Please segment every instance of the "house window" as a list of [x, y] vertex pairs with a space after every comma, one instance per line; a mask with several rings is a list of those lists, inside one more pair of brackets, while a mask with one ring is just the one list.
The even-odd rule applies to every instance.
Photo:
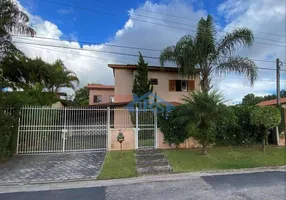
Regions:
[[94, 95], [94, 101], [92, 102], [97, 103], [102, 103], [102, 96], [100, 95]]
[[156, 78], [150, 78], [149, 83], [153, 85], [158, 85], [158, 79]]
[[169, 80], [169, 91], [193, 91], [195, 89], [194, 80]]
[[114, 103], [114, 96], [112, 94], [109, 98], [110, 102], [113, 103]]

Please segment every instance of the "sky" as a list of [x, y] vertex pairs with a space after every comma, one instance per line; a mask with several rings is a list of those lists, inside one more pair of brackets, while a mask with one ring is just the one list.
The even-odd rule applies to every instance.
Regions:
[[[81, 81], [79, 87], [83, 87], [89, 83], [114, 84], [114, 79], [112, 71], [107, 65], [109, 63], [132, 64], [137, 62], [138, 57], [106, 53], [111, 52], [138, 55], [139, 49], [122, 48], [124, 46], [145, 48], [145, 50], [140, 50], [144, 57], [158, 57], [162, 49], [169, 45], [173, 45], [184, 35], [195, 35], [197, 22], [201, 18], [211, 14], [214, 19], [218, 34], [218, 38], [238, 27], [246, 27], [252, 29], [256, 41], [251, 48], [241, 48], [235, 53], [253, 59], [258, 67], [275, 69], [275, 59], [279, 58], [282, 62], [286, 60], [286, 30], [285, 26], [286, 6], [285, 0], [160, 0], [147, 1], [141, 0], [86, 0], [82, 1], [76, 0], [17, 0], [18, 5], [30, 16], [30, 24], [36, 31], [39, 38], [13, 37], [16, 45], [28, 56], [33, 58], [40, 57], [47, 62], [51, 63], [58, 59], [62, 60], [67, 67], [75, 72]], [[244, 76], [233, 74], [214, 74], [212, 81], [214, 88], [223, 93], [228, 104], [240, 103], [243, 96], [249, 93], [253, 93], [260, 96], [274, 93], [276, 89], [275, 70], [259, 70], [259, 78], [252, 87]], [[281, 89], [286, 89], [286, 73], [282, 71], [281, 80]], [[147, 62], [151, 65], [159, 65], [159, 60], [146, 58]], [[31, 45], [31, 43], [41, 44], [46, 46]], [[286, 62], [281, 69], [286, 71]], [[47, 45], [59, 46], [64, 48], [52, 47]]]

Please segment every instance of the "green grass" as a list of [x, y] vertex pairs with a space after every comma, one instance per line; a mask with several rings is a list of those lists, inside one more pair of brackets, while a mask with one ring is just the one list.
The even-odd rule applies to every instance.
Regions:
[[111, 151], [113, 152], [108, 152], [100, 174], [97, 179], [110, 179], [125, 178], [137, 176], [136, 169], [135, 156], [134, 151], [123, 151], [123, 156], [121, 159], [121, 152], [119, 151]]
[[262, 152], [260, 148], [257, 147], [253, 148], [213, 148], [209, 149], [208, 155], [200, 155], [201, 149], [184, 149], [168, 150], [164, 150], [164, 154], [168, 159], [175, 172], [185, 172], [205, 170], [226, 169], [231, 169], [248, 168], [269, 166], [273, 166], [286, 165], [286, 147], [271, 147], [267, 147], [266, 152]]
[[155, 140], [153, 139], [138, 139], [138, 143], [139, 147], [154, 147], [155, 145]]

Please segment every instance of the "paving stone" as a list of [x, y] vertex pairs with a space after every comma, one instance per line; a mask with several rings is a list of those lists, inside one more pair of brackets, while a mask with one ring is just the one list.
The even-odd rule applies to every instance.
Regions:
[[81, 153], [77, 152], [75, 153], [54, 154], [36, 155], [18, 155], [13, 157], [5, 163], [0, 163], [0, 184], [19, 183], [39, 182], [56, 181], [70, 180], [81, 179], [96, 178], [99, 173], [105, 157], [105, 152], [85, 152]]

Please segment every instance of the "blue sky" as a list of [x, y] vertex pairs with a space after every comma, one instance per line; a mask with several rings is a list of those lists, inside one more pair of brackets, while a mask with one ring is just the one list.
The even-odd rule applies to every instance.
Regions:
[[[93, 9], [94, 10], [103, 11], [101, 12], [93, 12], [52, 3], [38, 0], [20, 0], [21, 4], [30, 11], [30, 12], [56, 24], [63, 33], [62, 39], [74, 39], [76, 38], [80, 41], [87, 41], [99, 43], [109, 41], [114, 35], [125, 23], [129, 19], [128, 12], [129, 10], [144, 4], [145, 0], [98, 0], [86, 0], [82, 1], [74, 0], [50, 0], [53, 2], [68, 4], [75, 6]], [[195, 7], [193, 10], [204, 9], [209, 13], [215, 16], [217, 21], [223, 26], [225, 23], [223, 16], [216, 15], [218, 5], [224, 1], [222, 0], [215, 0], [193, 1], [194, 0], [185, 2]], [[152, 3], [163, 4], [170, 1], [165, 0], [161, 1], [157, 0], [153, 0]], [[149, 12], [140, 11], [140, 14], [148, 16]], [[101, 13], [104, 12], [114, 14], [118, 16]], [[173, 21], [178, 21], [178, 18], [173, 18]]]
[[[232, 30], [236, 27], [246, 27], [252, 29], [255, 36], [255, 42], [251, 48], [240, 48], [236, 54], [258, 60], [267, 60], [272, 62], [266, 62], [254, 61], [258, 67], [271, 68], [272, 71], [259, 70], [259, 77], [254, 86], [250, 86], [249, 81], [243, 77], [234, 74], [226, 75], [214, 75], [213, 82], [214, 88], [219, 90], [233, 103], [240, 102], [243, 96], [249, 93], [253, 93], [260, 96], [275, 92], [275, 60], [278, 56], [282, 61], [286, 61], [285, 40], [285, 26], [286, 4], [285, 0], [202, 0], [155, 0], [149, 1], [141, 0], [35, 0], [18, 0], [30, 16], [31, 24], [37, 32], [37, 36], [57, 39], [60, 41], [52, 41], [26, 37], [25, 41], [47, 44], [58, 45], [69, 48], [76, 48], [90, 51], [82, 51], [50, 47], [37, 47], [26, 44], [16, 45], [27, 55], [33, 58], [40, 57], [47, 62], [53, 62], [57, 59], [61, 59], [67, 67], [76, 72], [81, 82], [79, 88], [89, 83], [114, 84], [113, 71], [107, 67], [108, 63], [137, 63], [137, 57], [132, 57], [95, 52], [101, 50], [121, 53], [138, 54], [138, 50], [112, 47], [105, 44], [108, 44], [154, 49], [162, 49], [169, 45], [173, 45], [183, 36], [187, 34], [195, 35], [196, 29], [196, 24], [201, 17], [206, 17], [208, 13], [213, 16], [218, 30], [218, 34], [222, 35]], [[94, 12], [51, 3], [44, 1], [51, 1], [101, 11]], [[140, 51], [145, 55], [157, 57], [160, 52]], [[71, 40], [98, 43], [98, 45], [93, 45], [67, 41]], [[145, 23], [137, 21], [131, 18], [145, 19], [151, 23]], [[146, 59], [150, 64], [159, 65], [158, 61]], [[134, 15], [142, 15], [161, 20], [149, 19]], [[286, 88], [286, 82], [281, 82], [281, 89]], [[186, 19], [172, 17], [171, 15], [181, 16]], [[164, 24], [165, 26], [158, 26], [153, 22]], [[177, 24], [172, 22], [188, 24], [189, 26]], [[281, 77], [286, 80], [286, 72]], [[150, 10], [155, 12], [146, 12], [141, 10]], [[175, 29], [168, 26], [174, 26], [179, 27]], [[270, 43], [275, 45], [268, 45], [263, 43]], [[260, 32], [266, 32], [271, 34], [264, 34]], [[112, 15], [101, 13], [103, 12], [109, 13]], [[168, 13], [163, 15], [157, 13]]]

